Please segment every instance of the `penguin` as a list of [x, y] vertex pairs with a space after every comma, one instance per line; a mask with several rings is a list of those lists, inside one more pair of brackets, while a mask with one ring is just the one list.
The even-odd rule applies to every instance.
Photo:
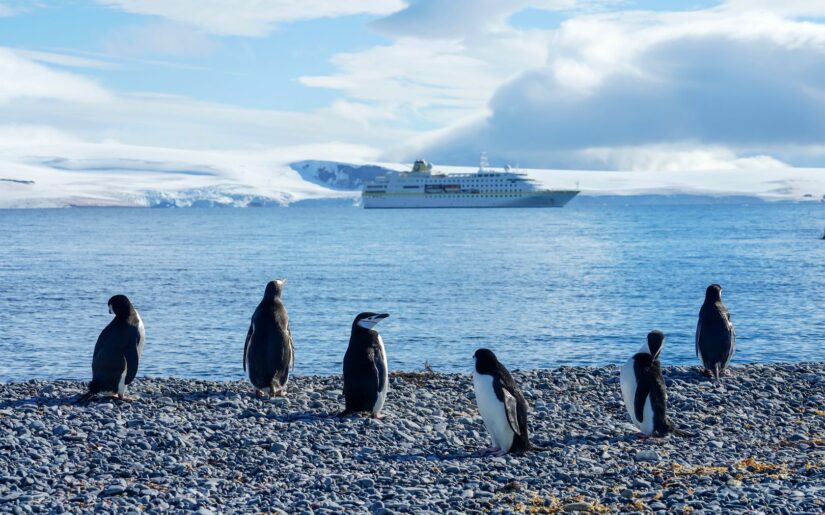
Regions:
[[673, 433], [681, 436], [689, 436], [689, 434], [677, 429], [666, 415], [667, 396], [666, 387], [658, 358], [664, 345], [665, 336], [661, 331], [653, 330], [647, 336], [647, 340], [635, 355], [626, 362], [620, 373], [620, 382], [623, 401], [631, 420], [642, 433], [646, 437], [653, 435], [663, 437], [669, 433]]
[[270, 396], [285, 396], [290, 369], [294, 367], [294, 349], [287, 312], [281, 300], [281, 293], [287, 280], [271, 280], [266, 286], [263, 298], [253, 313], [245, 342], [243, 364], [255, 391], [256, 396], [262, 396], [262, 391], [266, 390]]
[[343, 361], [343, 390], [345, 398], [345, 409], [337, 416], [344, 417], [353, 413], [369, 411], [374, 418], [382, 418], [381, 411], [385, 402], [389, 383], [388, 378], [387, 356], [383, 341], [380, 335], [373, 327], [382, 320], [390, 316], [386, 313], [363, 312], [356, 316], [352, 324], [350, 340]]
[[144, 345], [145, 333], [143, 321], [129, 299], [124, 295], [115, 295], [108, 300], [109, 313], [115, 315], [111, 322], [101, 331], [95, 346], [92, 362], [92, 380], [88, 386], [88, 391], [78, 399], [78, 402], [85, 401], [99, 393], [123, 400], [128, 399], [125, 392], [136, 376]]
[[477, 455], [483, 456], [492, 453], [498, 457], [508, 453], [520, 453], [529, 450], [544, 450], [531, 444], [529, 440], [527, 418], [528, 406], [519, 388], [505, 366], [499, 362], [495, 354], [490, 349], [480, 348], [474, 354], [473, 382], [476, 401], [479, 411], [492, 442], [491, 447], [478, 452]]
[[721, 298], [722, 287], [716, 283], [707, 287], [704, 302], [700, 310], [696, 329], [695, 344], [696, 355], [703, 363], [705, 375], [712, 375], [718, 381], [722, 372], [726, 369], [735, 352], [736, 340], [735, 330], [729, 313]]

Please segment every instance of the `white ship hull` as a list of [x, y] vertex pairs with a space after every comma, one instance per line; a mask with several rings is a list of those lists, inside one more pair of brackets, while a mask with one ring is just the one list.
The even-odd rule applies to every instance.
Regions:
[[493, 208], [562, 207], [578, 194], [578, 191], [560, 191], [549, 190], [507, 195], [460, 194], [455, 195], [443, 194], [415, 194], [393, 193], [374, 194], [364, 193], [362, 197], [362, 204], [365, 209], [444, 208]]
[[541, 189], [536, 182], [524, 174], [512, 172], [508, 167], [502, 173], [487, 168], [486, 157], [482, 155], [481, 165], [476, 173], [446, 174], [432, 171], [432, 165], [422, 160], [416, 161], [410, 172], [390, 172], [376, 178], [366, 185], [362, 193], [362, 204], [365, 209], [416, 208], [503, 208], [526, 207], [562, 207], [580, 192], [573, 190], [551, 190]]

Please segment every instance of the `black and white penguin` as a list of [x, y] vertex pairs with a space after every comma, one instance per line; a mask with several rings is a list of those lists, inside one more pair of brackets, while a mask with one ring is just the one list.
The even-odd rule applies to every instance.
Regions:
[[474, 355], [475, 364], [473, 374], [474, 391], [477, 405], [485, 426], [491, 438], [492, 444], [490, 448], [480, 451], [478, 455], [494, 454], [500, 456], [510, 452], [516, 453], [538, 448], [530, 444], [528, 432], [527, 417], [528, 406], [519, 388], [505, 366], [499, 362], [496, 356], [491, 350], [483, 348], [477, 350]]
[[127, 399], [126, 390], [136, 376], [144, 345], [145, 335], [143, 320], [125, 295], [115, 295], [108, 300], [109, 313], [115, 315], [113, 320], [101, 331], [95, 346], [92, 363], [92, 380], [89, 384], [87, 393], [80, 397], [77, 401], [84, 401], [99, 393], [115, 397], [122, 400]]
[[631, 420], [645, 436], [664, 436], [671, 432], [683, 436], [690, 436], [686, 433], [677, 429], [666, 416], [667, 400], [666, 387], [658, 358], [664, 345], [665, 336], [661, 331], [653, 330], [647, 336], [647, 341], [632, 358], [627, 361], [621, 370], [620, 381], [623, 400]]
[[729, 313], [721, 298], [722, 287], [716, 283], [707, 287], [704, 302], [700, 310], [696, 329], [695, 344], [697, 357], [702, 361], [706, 375], [711, 375], [719, 380], [721, 374], [727, 367], [735, 352], [736, 339], [735, 330]]
[[270, 396], [285, 395], [289, 372], [294, 364], [294, 350], [287, 312], [281, 300], [281, 292], [287, 280], [272, 280], [266, 286], [263, 298], [253, 313], [245, 342], [244, 353], [244, 370], [248, 371], [250, 380], [257, 396], [261, 396], [264, 389]]
[[380, 412], [385, 402], [389, 383], [386, 351], [381, 336], [373, 327], [390, 314], [382, 313], [364, 312], [357, 315], [352, 325], [350, 340], [343, 361], [343, 390], [345, 398], [345, 409], [338, 416], [343, 417], [353, 413], [369, 411], [374, 418], [381, 418]]

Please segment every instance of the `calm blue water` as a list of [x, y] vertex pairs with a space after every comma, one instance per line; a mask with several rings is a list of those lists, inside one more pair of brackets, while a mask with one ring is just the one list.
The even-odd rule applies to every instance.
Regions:
[[111, 294], [127, 293], [146, 323], [147, 344], [140, 370], [141, 375], [242, 379], [242, 347], [250, 316], [270, 278], [288, 277], [284, 295], [296, 344], [296, 374], [339, 374], [353, 316], [364, 309], [392, 313], [379, 327], [387, 343], [391, 369], [419, 370], [427, 359], [439, 371], [468, 371], [476, 347], [492, 347], [510, 368], [620, 363], [636, 350], [650, 329], [659, 328], [670, 337], [662, 357], [665, 363], [695, 363], [693, 333], [706, 285], [719, 281], [739, 334], [736, 362], [825, 361], [825, 241], [820, 240], [825, 210], [821, 204], [595, 206], [574, 202], [564, 209], [367, 211], [345, 206], [279, 209], [183, 210], [102, 209], [0, 211], [0, 382], [34, 377], [89, 378], [92, 350], [98, 334], [110, 319], [106, 303]]

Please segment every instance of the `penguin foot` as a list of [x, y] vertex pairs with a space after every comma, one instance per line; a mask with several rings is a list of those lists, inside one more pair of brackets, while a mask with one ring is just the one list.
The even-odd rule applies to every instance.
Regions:
[[136, 400], [136, 398], [128, 395], [126, 394], [118, 394], [113, 397], [117, 400], [122, 401], [126, 401], [130, 402]]
[[721, 375], [728, 376], [733, 376], [733, 372], [729, 368], [725, 368], [727, 369], [724, 369]]
[[280, 389], [276, 390], [269, 396], [278, 397], [286, 397], [287, 393], [287, 391], [284, 387]]
[[492, 453], [492, 455], [496, 457], [500, 457], [506, 455], [507, 453], [508, 452], [502, 449], [499, 449], [499, 450]]
[[700, 373], [704, 376], [707, 377], [713, 377], [713, 373], [710, 370], [705, 369]]
[[254, 391], [256, 398], [262, 398], [264, 394], [263, 393], [262, 391], [256, 388]]
[[381, 413], [374, 413], [372, 416], [372, 418], [379, 420], [383, 420], [386, 416], [385, 414]]

